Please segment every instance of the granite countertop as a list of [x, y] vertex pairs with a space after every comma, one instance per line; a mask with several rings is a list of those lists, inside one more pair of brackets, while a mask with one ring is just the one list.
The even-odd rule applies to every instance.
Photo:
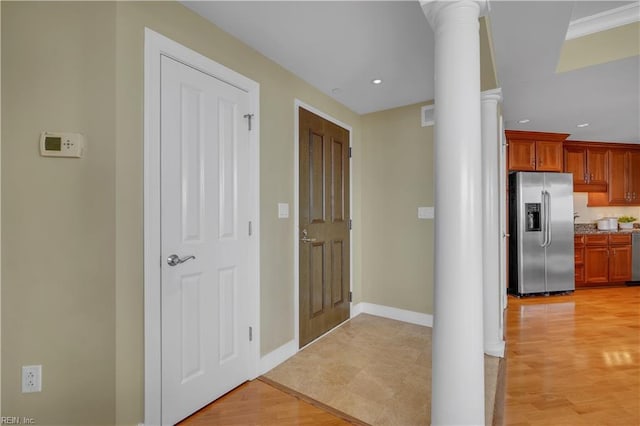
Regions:
[[574, 224], [574, 232], [576, 235], [591, 234], [599, 234], [622, 233], [633, 233], [640, 232], [640, 224], [634, 224], [634, 229], [619, 229], [615, 231], [609, 230], [597, 230], [597, 224]]

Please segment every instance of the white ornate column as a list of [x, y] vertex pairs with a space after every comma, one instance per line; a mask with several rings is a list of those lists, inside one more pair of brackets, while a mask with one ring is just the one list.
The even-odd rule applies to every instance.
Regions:
[[420, 0], [422, 7], [435, 34], [435, 109], [436, 113], [435, 138], [435, 254], [434, 322], [433, 327], [431, 424], [436, 425], [484, 425], [484, 370], [483, 333], [482, 200], [479, 24], [478, 20], [483, 2], [469, 0], [455, 1]]
[[500, 148], [500, 127], [498, 106], [502, 99], [500, 88], [481, 93], [482, 143], [483, 228], [483, 289], [484, 311], [483, 321], [484, 329], [484, 353], [494, 356], [503, 357], [505, 344], [503, 337], [502, 323], [501, 318], [502, 312], [500, 276], [500, 245], [501, 241], [500, 226], [500, 168], [499, 164]]

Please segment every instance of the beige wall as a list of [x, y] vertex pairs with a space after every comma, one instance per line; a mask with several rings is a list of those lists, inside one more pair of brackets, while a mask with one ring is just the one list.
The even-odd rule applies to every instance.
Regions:
[[606, 217], [619, 217], [625, 215], [640, 218], [640, 207], [626, 207], [622, 206], [600, 207], [587, 207], [588, 199], [588, 193], [574, 193], [574, 212], [580, 216], [575, 221], [575, 223], [594, 223], [599, 219]]
[[640, 22], [633, 23], [588, 35], [574, 39], [565, 41], [562, 48], [558, 62], [557, 71], [558, 73], [570, 71], [586, 67], [609, 62], [640, 55]]
[[[3, 415], [35, 416], [40, 424], [105, 424], [134, 425], [143, 420], [144, 363], [143, 272], [143, 72], [144, 27], [148, 27], [257, 81], [261, 86], [261, 353], [267, 354], [293, 338], [293, 221], [277, 219], [277, 202], [293, 204], [293, 107], [295, 97], [353, 127], [352, 193], [354, 300], [432, 314], [433, 220], [417, 220], [417, 206], [433, 206], [433, 127], [421, 128], [419, 104], [360, 117], [179, 4], [171, 2], [55, 3], [2, 3], [2, 136], [2, 251], [2, 391]], [[37, 152], [38, 133], [46, 129], [84, 132], [88, 140], [87, 156], [82, 160], [41, 158]], [[20, 394], [19, 367], [29, 363], [43, 363], [43, 393]]]
[[428, 314], [433, 313], [433, 220], [417, 219], [417, 207], [434, 205], [433, 165], [433, 127], [421, 127], [420, 104], [369, 114], [363, 116], [363, 162], [362, 215], [363, 219], [362, 252], [362, 277], [363, 301]]
[[[293, 203], [293, 147], [294, 99], [298, 98], [353, 127], [354, 145], [359, 150], [360, 140], [360, 117], [179, 4], [166, 2], [156, 3], [149, 2], [133, 3], [117, 3], [116, 33], [117, 37], [117, 74], [116, 213], [116, 269], [117, 417], [118, 424], [131, 424], [142, 419], [143, 358], [142, 217], [143, 60], [143, 33], [146, 26], [260, 83], [261, 169], [261, 266], [261, 352], [265, 355], [293, 338], [293, 221], [277, 219], [277, 202]], [[359, 192], [360, 181], [356, 174], [354, 178], [354, 191]], [[356, 271], [355, 282], [360, 281]]]
[[[178, 4], [172, 3], [118, 3], [117, 18], [117, 130], [117, 252], [118, 272], [116, 284], [117, 306], [117, 410], [119, 423], [131, 423], [139, 420], [142, 412], [142, 305], [143, 301], [142, 286], [142, 112], [143, 30], [147, 26], [257, 81], [261, 86], [261, 320], [261, 353], [266, 354], [293, 338], [293, 220], [279, 220], [276, 215], [278, 202], [293, 203], [293, 104], [296, 97], [354, 127], [354, 145], [359, 145], [359, 117], [275, 64]], [[125, 146], [136, 148], [125, 156]]]
[[499, 87], [497, 77], [494, 59], [494, 54], [492, 42], [492, 38], [490, 28], [490, 18], [487, 16], [480, 18], [479, 23], [480, 59], [481, 87], [482, 92]]
[[[277, 202], [293, 203], [294, 101], [295, 97], [352, 126], [354, 149], [360, 150], [361, 130], [360, 117], [177, 3], [170, 2], [66, 3], [3, 3], [3, 149], [2, 155], [3, 239], [3, 317], [2, 364], [3, 415], [34, 416], [40, 424], [136, 424], [143, 420], [143, 112], [143, 54], [145, 25], [257, 81], [261, 86], [261, 352], [265, 354], [293, 339], [293, 220], [277, 220]], [[80, 131], [87, 135], [88, 149], [84, 160], [40, 158], [36, 147], [40, 130]], [[43, 393], [20, 394], [19, 366], [32, 363], [43, 364]], [[358, 222], [360, 185], [357, 160], [353, 161], [354, 219]], [[354, 296], [358, 301], [360, 253], [354, 252]]]
[[[2, 275], [1, 260], [0, 262], [0, 413], [2, 413], [2, 375], [2, 358], [1, 354], [2, 328], [2, 309], [1, 311], [2, 301], [1, 295], [2, 293]], [[2, 199], [1, 195], [2, 179], [1, 177], [2, 173], [1, 161], [2, 141], [2, 110], [1, 106], [2, 102], [2, 88], [0, 83], [0, 243], [1, 241], [2, 233], [1, 229], [2, 217], [1, 210], [2, 212]], [[2, 38], [1, 36], [2, 32], [2, 7], [0, 7], [0, 82], [2, 79], [2, 75], [1, 71], [2, 67], [2, 58], [1, 52]], [[1, 243], [0, 246], [0, 260], [2, 259], [1, 252]]]
[[[82, 4], [14, 3], [2, 1], [2, 126], [2, 275], [2, 378], [3, 416], [30, 416], [40, 424], [113, 424], [115, 388], [115, 219], [115, 96], [115, 3]], [[87, 150], [84, 159], [46, 158], [39, 155], [39, 135], [42, 130], [80, 132], [87, 137]], [[20, 388], [21, 365], [41, 364], [43, 368], [43, 393], [22, 394]]]

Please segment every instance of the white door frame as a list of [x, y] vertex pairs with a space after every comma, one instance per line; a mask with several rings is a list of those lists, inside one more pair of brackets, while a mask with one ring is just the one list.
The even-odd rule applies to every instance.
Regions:
[[[352, 148], [353, 132], [352, 127], [329, 115], [311, 106], [296, 98], [294, 101], [294, 202], [294, 234], [293, 239], [294, 261], [294, 332], [295, 348], [296, 352], [300, 350], [299, 345], [299, 239], [300, 231], [299, 224], [299, 189], [300, 181], [299, 158], [299, 106], [349, 131], [349, 148]], [[353, 218], [353, 162], [349, 156], [349, 191], [350, 215], [349, 219]], [[352, 231], [350, 231], [350, 255], [349, 259], [350, 285], [350, 293], [353, 289], [353, 240]], [[350, 302], [350, 315], [353, 316], [354, 312], [352, 302]]]
[[249, 292], [247, 296], [251, 315], [249, 323], [253, 329], [252, 353], [249, 379], [255, 378], [260, 357], [260, 316], [259, 245], [260, 237], [259, 214], [259, 84], [220, 64], [145, 27], [144, 106], [144, 270], [145, 390], [145, 425], [161, 425], [161, 300], [161, 270], [160, 185], [160, 57], [167, 56], [249, 93], [250, 109], [254, 115], [252, 122], [252, 130], [249, 134], [249, 182], [250, 188], [249, 217], [252, 222], [252, 236], [249, 240]]

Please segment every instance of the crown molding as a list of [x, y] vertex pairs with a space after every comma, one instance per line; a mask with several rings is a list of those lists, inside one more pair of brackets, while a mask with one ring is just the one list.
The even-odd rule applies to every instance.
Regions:
[[593, 15], [581, 18], [570, 22], [565, 39], [570, 40], [599, 32], [636, 22], [640, 22], [640, 2], [635, 2], [624, 6], [612, 9]]
[[501, 102], [503, 98], [502, 97], [502, 92], [501, 88], [496, 88], [494, 89], [488, 90], [481, 92], [481, 100], [482, 102], [489, 101]]

